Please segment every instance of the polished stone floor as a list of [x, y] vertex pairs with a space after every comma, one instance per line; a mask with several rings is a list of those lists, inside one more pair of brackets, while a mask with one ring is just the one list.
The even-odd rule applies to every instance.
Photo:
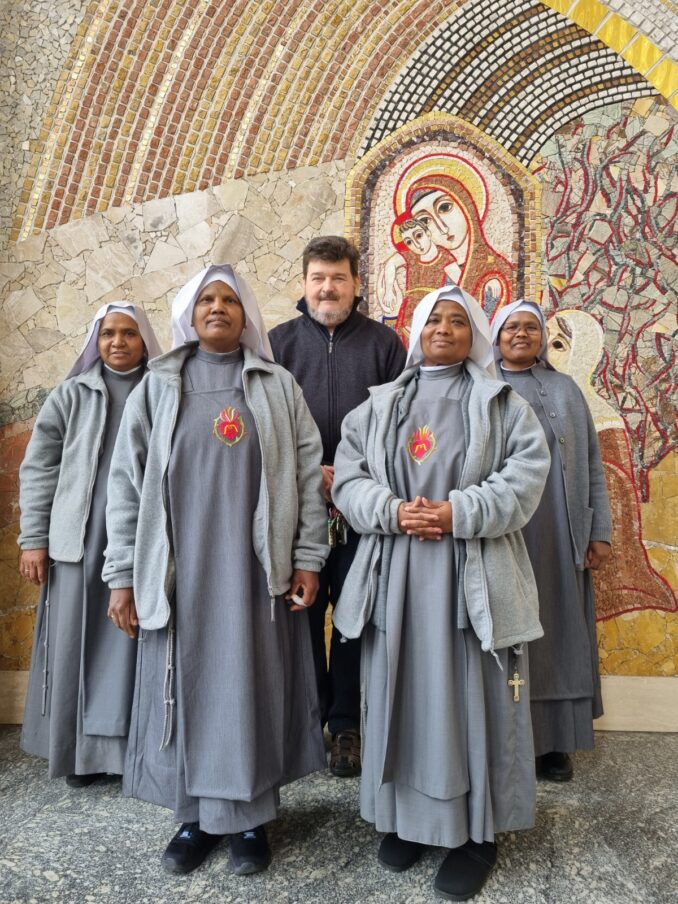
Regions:
[[[201, 868], [188, 877], [176, 878], [163, 872], [158, 859], [174, 830], [170, 814], [154, 806], [121, 798], [119, 781], [113, 778], [80, 791], [69, 789], [63, 780], [47, 781], [44, 762], [20, 753], [17, 727], [0, 727], [0, 904], [57, 902], [61, 904], [152, 904], [255, 902], [259, 904], [309, 902], [328, 904], [411, 904], [434, 901], [432, 881], [443, 853], [432, 849], [407, 873], [396, 875], [381, 869], [375, 859], [379, 837], [358, 815], [358, 780], [335, 779], [326, 771], [284, 789], [280, 819], [268, 828], [275, 861], [265, 874], [239, 878], [229, 873], [225, 841], [220, 844]], [[678, 735], [598, 733], [595, 751], [577, 754], [574, 781], [565, 785], [539, 783], [537, 824], [533, 831], [500, 836], [499, 863], [476, 904], [627, 904], [678, 902]]]

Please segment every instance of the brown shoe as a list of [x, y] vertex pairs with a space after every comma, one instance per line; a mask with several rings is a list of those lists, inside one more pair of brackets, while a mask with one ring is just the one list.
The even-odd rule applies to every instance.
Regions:
[[359, 776], [361, 772], [361, 739], [358, 731], [347, 729], [336, 733], [333, 737], [330, 758], [330, 770], [336, 777], [352, 777]]

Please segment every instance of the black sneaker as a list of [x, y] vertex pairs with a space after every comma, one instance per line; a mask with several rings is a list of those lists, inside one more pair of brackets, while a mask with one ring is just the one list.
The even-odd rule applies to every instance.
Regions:
[[465, 901], [479, 893], [496, 864], [497, 856], [497, 848], [494, 842], [475, 843], [470, 840], [460, 847], [450, 850], [440, 867], [434, 881], [434, 888], [437, 896], [450, 900]]
[[381, 865], [393, 872], [403, 872], [415, 864], [420, 858], [424, 848], [422, 844], [402, 839], [395, 833], [389, 833], [383, 838], [378, 851], [378, 860]]
[[71, 774], [66, 777], [66, 784], [72, 788], [82, 788], [87, 787], [101, 778], [105, 777], [107, 773], [95, 773], [79, 775], [80, 774]]
[[566, 753], [554, 751], [536, 758], [535, 762], [536, 766], [536, 772], [539, 777], [552, 781], [561, 782], [567, 782], [571, 780], [573, 776], [573, 765], [571, 757]]
[[167, 871], [177, 874], [186, 874], [198, 867], [223, 836], [218, 834], [211, 834], [200, 830], [199, 823], [184, 823], [180, 828], [168, 845], [161, 859], [161, 864]]
[[248, 875], [265, 870], [271, 862], [271, 853], [268, 843], [264, 826], [260, 826], [253, 829], [231, 835], [230, 840], [230, 858], [233, 870], [236, 875]]

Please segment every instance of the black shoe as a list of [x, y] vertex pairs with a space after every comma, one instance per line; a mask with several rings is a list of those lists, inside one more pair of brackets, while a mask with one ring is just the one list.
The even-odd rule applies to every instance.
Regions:
[[337, 777], [353, 777], [361, 775], [361, 741], [359, 731], [351, 729], [345, 729], [333, 735], [330, 759], [330, 772]]
[[387, 869], [393, 872], [402, 872], [413, 866], [420, 858], [424, 848], [422, 844], [402, 839], [395, 833], [390, 833], [385, 835], [379, 847], [378, 858], [379, 863]]
[[478, 844], [468, 840], [463, 846], [450, 850], [440, 867], [434, 881], [434, 888], [437, 896], [450, 900], [461, 901], [467, 900], [480, 892], [496, 863], [497, 855], [496, 844], [491, 842]]
[[200, 830], [199, 823], [184, 823], [169, 843], [161, 859], [161, 864], [167, 871], [177, 874], [186, 874], [198, 867], [223, 836], [219, 834], [211, 834]]
[[271, 862], [271, 853], [268, 843], [264, 826], [260, 826], [250, 830], [234, 834], [230, 838], [230, 858], [233, 870], [236, 875], [248, 875], [265, 870]]
[[66, 777], [66, 784], [72, 788], [81, 788], [88, 787], [99, 779], [105, 777], [107, 773], [95, 773], [79, 775], [80, 774], [71, 774]]
[[567, 782], [571, 780], [573, 776], [573, 764], [569, 754], [555, 751], [536, 758], [535, 762], [537, 775], [551, 781], [560, 782]]

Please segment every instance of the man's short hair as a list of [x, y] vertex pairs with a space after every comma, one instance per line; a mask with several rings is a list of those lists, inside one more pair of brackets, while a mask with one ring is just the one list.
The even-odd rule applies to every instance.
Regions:
[[359, 277], [359, 252], [353, 243], [340, 236], [321, 236], [311, 240], [304, 249], [302, 261], [303, 271], [303, 277], [306, 277], [310, 260], [321, 260], [329, 262], [339, 262], [345, 259], [349, 261], [352, 277]]

